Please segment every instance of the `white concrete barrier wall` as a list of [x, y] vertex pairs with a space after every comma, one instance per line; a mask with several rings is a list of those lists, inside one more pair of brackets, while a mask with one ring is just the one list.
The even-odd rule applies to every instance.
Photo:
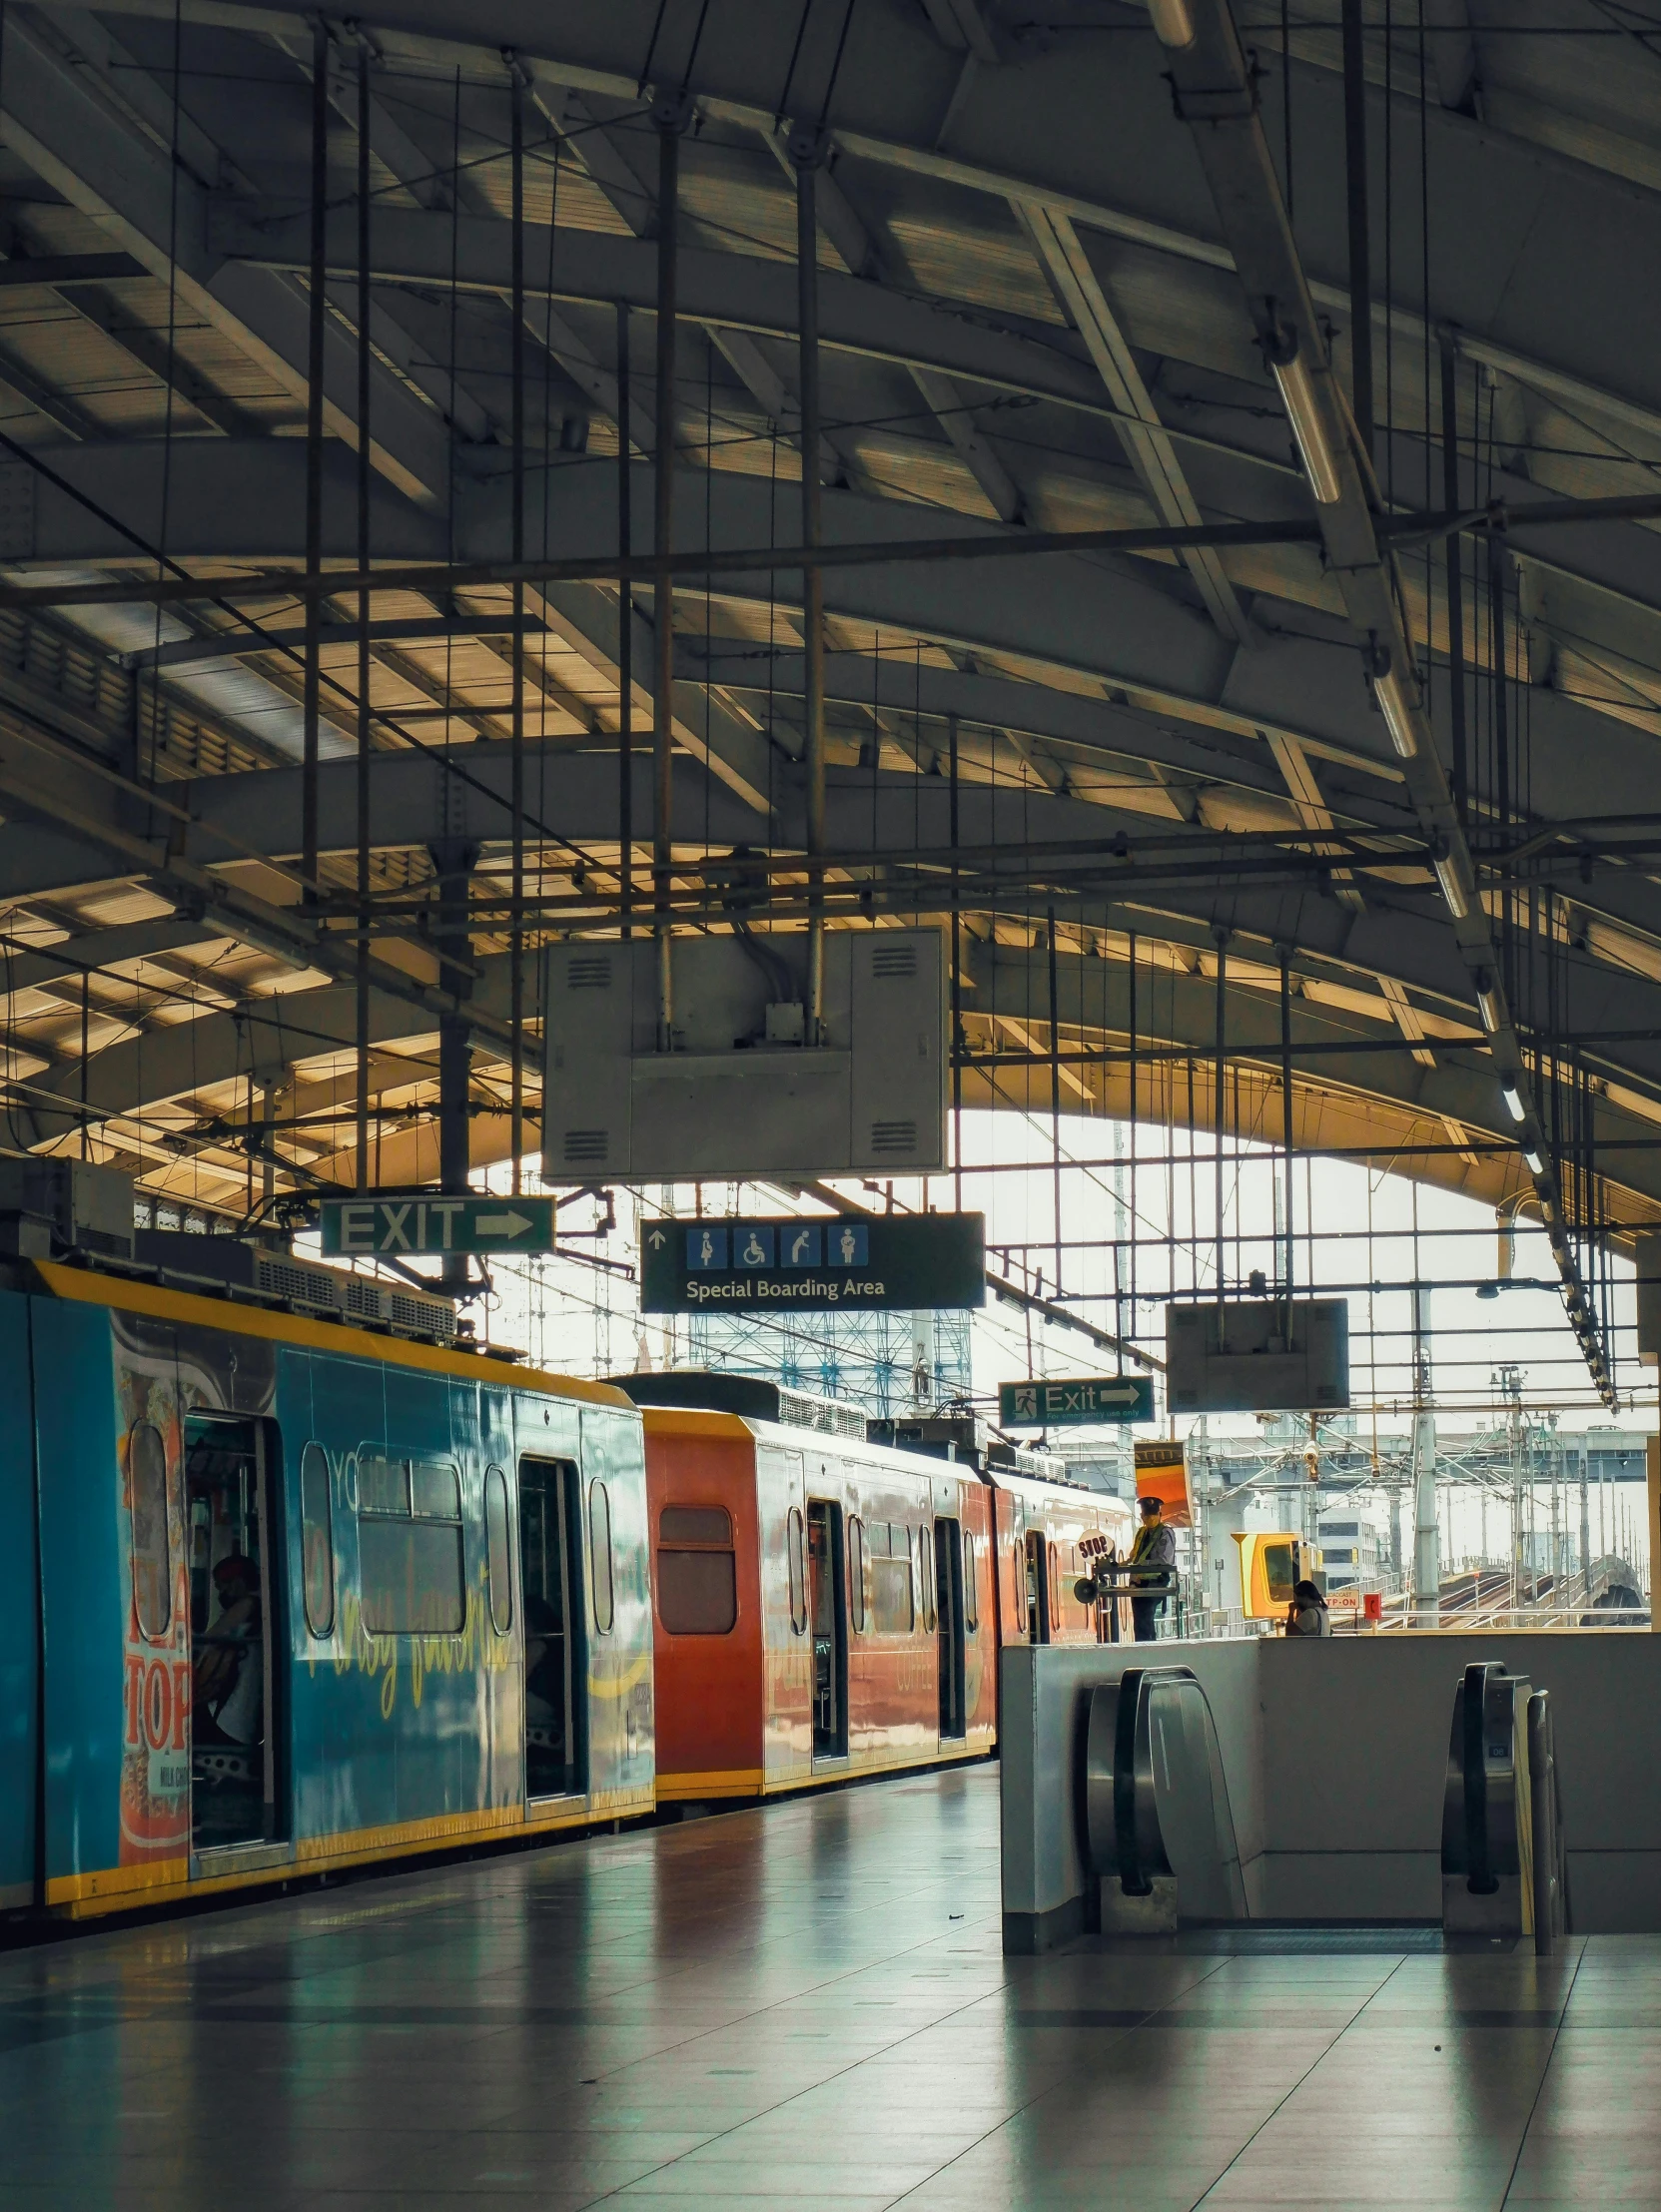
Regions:
[[1263, 1770], [1257, 1643], [1242, 1640], [1136, 1646], [1011, 1647], [1002, 1658], [1001, 1768], [1004, 1935], [1007, 1950], [1042, 1950], [1085, 1930], [1091, 1880], [1084, 1857], [1078, 1783], [1091, 1691], [1137, 1666], [1187, 1665], [1201, 1682], [1213, 1711], [1229, 1790], [1241, 1865], [1251, 1910], [1257, 1915], [1262, 1840], [1261, 1781]]
[[1293, 1922], [1440, 1919], [1440, 1824], [1453, 1695], [1467, 1664], [1494, 1659], [1551, 1693], [1568, 1871], [1570, 1923], [1575, 1932], [1661, 1931], [1661, 1637], [1642, 1632], [1564, 1631], [1161, 1644], [1156, 1647], [1016, 1648], [1005, 1652], [1002, 1756], [1005, 1940], [1011, 1949], [1043, 1948], [1084, 1928], [1089, 1880], [1081, 1846], [1077, 1781], [1090, 1690], [1136, 1665], [1188, 1665], [1205, 1688], [1217, 1726], [1250, 1915]]

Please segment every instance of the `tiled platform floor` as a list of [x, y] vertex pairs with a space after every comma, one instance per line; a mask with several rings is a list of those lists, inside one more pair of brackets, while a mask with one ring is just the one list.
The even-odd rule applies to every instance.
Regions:
[[1004, 1961], [998, 1948], [997, 1770], [983, 1769], [346, 1888], [0, 1956], [0, 2207], [349, 2212], [614, 2203], [624, 2212], [755, 2202], [793, 2208], [1103, 2208], [1661, 2205], [1661, 1938], [1590, 1938], [1544, 1966], [1527, 1953], [1447, 1958], [1420, 1945], [1227, 1955], [1217, 1944], [1158, 1955], [1083, 1949], [1043, 1960]]

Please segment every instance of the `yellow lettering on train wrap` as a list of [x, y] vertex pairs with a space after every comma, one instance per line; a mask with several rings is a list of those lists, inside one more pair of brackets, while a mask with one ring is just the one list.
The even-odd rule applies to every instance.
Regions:
[[[489, 1673], [505, 1672], [512, 1660], [512, 1638], [493, 1634], [488, 1627], [482, 1569], [478, 1585], [467, 1592], [463, 1626], [455, 1633], [408, 1636], [411, 1703], [419, 1707], [428, 1675], [468, 1674], [481, 1665]], [[369, 1680], [381, 1680], [380, 1708], [383, 1720], [391, 1720], [397, 1704], [400, 1637], [372, 1631], [363, 1623], [361, 1599], [357, 1593], [346, 1593], [341, 1604], [342, 1645], [332, 1660], [338, 1677], [357, 1672]]]

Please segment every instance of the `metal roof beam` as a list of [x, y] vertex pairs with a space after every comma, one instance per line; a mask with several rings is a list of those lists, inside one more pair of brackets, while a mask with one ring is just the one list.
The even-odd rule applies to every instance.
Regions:
[[[191, 1021], [161, 1026], [93, 1056], [86, 1068], [89, 1111], [96, 1122], [148, 1110], [247, 1076], [251, 1065], [269, 1080], [279, 1081], [295, 1066], [324, 1055], [352, 1052], [357, 1036], [356, 986], [339, 985], [268, 1001], [250, 1001], [233, 1011], [216, 1010]], [[373, 987], [370, 996], [370, 1043], [377, 1047], [434, 1033], [436, 1017]], [[468, 1009], [499, 1018], [506, 1005], [506, 957], [497, 954], [480, 963], [479, 981]], [[82, 1074], [78, 1059], [54, 1063], [33, 1081], [43, 1090], [78, 1100]], [[79, 1126], [79, 1114], [41, 1103], [30, 1106], [42, 1145]], [[421, 1081], [429, 1072], [415, 1065], [409, 1080]]]
[[[1203, 519], [1128, 343], [1072, 222], [1064, 212], [1017, 201], [1014, 207], [1054, 292], [1085, 343], [1115, 408], [1126, 418], [1119, 433], [1135, 472], [1162, 519], [1176, 526], [1197, 526]], [[1251, 628], [1216, 551], [1201, 549], [1184, 554], [1183, 561], [1220, 631], [1240, 644], [1250, 640]]]
[[[1053, 337], [978, 316], [974, 321], [865, 277], [820, 270], [821, 345], [909, 368], [915, 364], [939, 373], [1044, 396], [1103, 415], [1116, 411], [1093, 368], [1057, 348]], [[463, 290], [498, 293], [509, 276], [510, 227], [491, 217], [436, 218], [413, 209], [377, 209], [373, 241], [375, 273], [389, 284], [448, 286], [452, 262]], [[681, 314], [700, 325], [795, 343], [795, 281], [792, 263], [686, 245], [678, 257], [677, 292]], [[606, 307], [621, 299], [638, 313], [654, 312], [656, 252], [652, 243], [560, 228], [552, 242], [545, 226], [525, 225], [527, 291], [545, 296], [551, 242], [554, 301]], [[224, 202], [214, 209], [214, 236], [220, 251], [251, 266], [300, 273], [309, 255], [309, 234], [301, 221], [281, 210]], [[351, 211], [335, 211], [330, 220], [330, 261], [343, 280], [356, 268], [356, 227]]]
[[[127, 73], [86, 65], [57, 50], [49, 18], [16, 10], [7, 25], [6, 66], [0, 85], [0, 135], [44, 180], [199, 315], [301, 401], [305, 395], [309, 314], [303, 292], [287, 274], [219, 260], [208, 243], [208, 191], [183, 163], [175, 167], [130, 103]], [[378, 469], [416, 503], [435, 507], [447, 470], [447, 436], [437, 416], [377, 363], [371, 447]], [[326, 426], [331, 435], [355, 444], [356, 359], [344, 332], [331, 324], [326, 351]]]
[[[1565, 1290], [1581, 1290], [1579, 1267], [1558, 1209], [1559, 1197], [1519, 1037], [1505, 995], [1495, 944], [1461, 821], [1453, 804], [1420, 688], [1414, 652], [1403, 622], [1400, 581], [1374, 527], [1370, 460], [1358, 451], [1346, 402], [1333, 374], [1326, 339], [1294, 244], [1261, 122], [1253, 79], [1228, 0], [1191, 0], [1196, 35], [1187, 48], [1167, 51], [1178, 117], [1189, 124], [1242, 284], [1252, 329], [1269, 352], [1290, 346], [1303, 373], [1311, 422], [1298, 434], [1322, 443], [1336, 495], [1317, 505], [1328, 565], [1343, 596], [1347, 618], [1369, 674], [1393, 687], [1405, 784], [1421, 831], [1443, 857], [1439, 865], [1455, 942], [1469, 972], [1472, 1005], [1485, 993], [1493, 1010], [1491, 1047], [1496, 1072], [1523, 1104], [1517, 1140], [1543, 1161], [1532, 1180]], [[1613, 1402], [1606, 1369], [1593, 1371], [1601, 1395]]]

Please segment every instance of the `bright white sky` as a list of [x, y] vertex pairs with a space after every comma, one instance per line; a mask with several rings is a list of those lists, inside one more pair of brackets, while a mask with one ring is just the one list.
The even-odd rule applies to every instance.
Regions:
[[[1293, 1167], [1296, 1289], [1344, 1288], [1350, 1307], [1352, 1395], [1357, 1408], [1378, 1404], [1381, 1432], [1399, 1431], [1410, 1388], [1410, 1293], [1414, 1277], [1437, 1284], [1431, 1303], [1433, 1389], [1445, 1428], [1481, 1428], [1498, 1401], [1493, 1372], [1501, 1360], [1521, 1367], [1524, 1406], [1533, 1414], [1558, 1408], [1566, 1426], [1604, 1421], [1554, 1289], [1519, 1286], [1555, 1278], [1544, 1233], [1523, 1228], [1515, 1236], [1514, 1287], [1483, 1301], [1475, 1285], [1496, 1276], [1498, 1241], [1491, 1207], [1351, 1163], [1316, 1159]], [[672, 1352], [663, 1323], [640, 1321], [626, 1276], [558, 1257], [522, 1270], [500, 1269], [490, 1332], [551, 1368], [586, 1376], [666, 1363]], [[1138, 1339], [1155, 1354], [1163, 1350], [1163, 1308], [1174, 1278], [1178, 1292], [1215, 1284], [1215, 1165], [1188, 1165], [1186, 1132], [1145, 1125], [1138, 1130], [1134, 1201], [1141, 1246], [1136, 1263]], [[1009, 1248], [1009, 1274], [1055, 1295], [1055, 1185], [1050, 1117], [978, 1110], [964, 1113], [963, 1205], [986, 1213], [988, 1246]], [[1134, 1191], [1128, 1157], [1117, 1170], [1109, 1162], [1124, 1124], [1063, 1115], [1061, 1184], [1063, 1298], [1100, 1327], [1116, 1329], [1112, 1238], [1125, 1234]], [[991, 1302], [974, 1320], [976, 1394], [1032, 1372], [1054, 1376], [1113, 1371], [1113, 1360], [1075, 1332], [1034, 1324], [1030, 1364], [1026, 1322], [1014, 1310]], [[1224, 1210], [1229, 1286], [1243, 1290], [1252, 1266], [1274, 1278], [1275, 1192], [1283, 1171], [1265, 1147], [1246, 1145], [1226, 1160]], [[1616, 1260], [1613, 1306], [1621, 1394], [1648, 1391], [1647, 1409], [1619, 1415], [1621, 1427], [1653, 1427], [1654, 1379], [1635, 1361], [1631, 1264]], [[637, 1231], [634, 1201], [619, 1193], [617, 1230], [600, 1238], [572, 1234], [597, 1218], [592, 1200], [561, 1209], [560, 1241], [616, 1268], [632, 1262]], [[785, 1212], [779, 1193], [751, 1185], [705, 1184], [706, 1214]], [[664, 1194], [651, 1186], [646, 1210], [694, 1211], [691, 1187]], [[926, 1201], [945, 1211], [954, 1205], [954, 1177], [931, 1178]], [[916, 1208], [926, 1197], [916, 1178], [894, 1185], [897, 1204]], [[1130, 1328], [1130, 1256], [1122, 1260], [1120, 1315]], [[1250, 1415], [1213, 1423], [1213, 1431], [1253, 1432]], [[881, 1203], [870, 1187], [849, 1178], [843, 1185], [856, 1200]]]

